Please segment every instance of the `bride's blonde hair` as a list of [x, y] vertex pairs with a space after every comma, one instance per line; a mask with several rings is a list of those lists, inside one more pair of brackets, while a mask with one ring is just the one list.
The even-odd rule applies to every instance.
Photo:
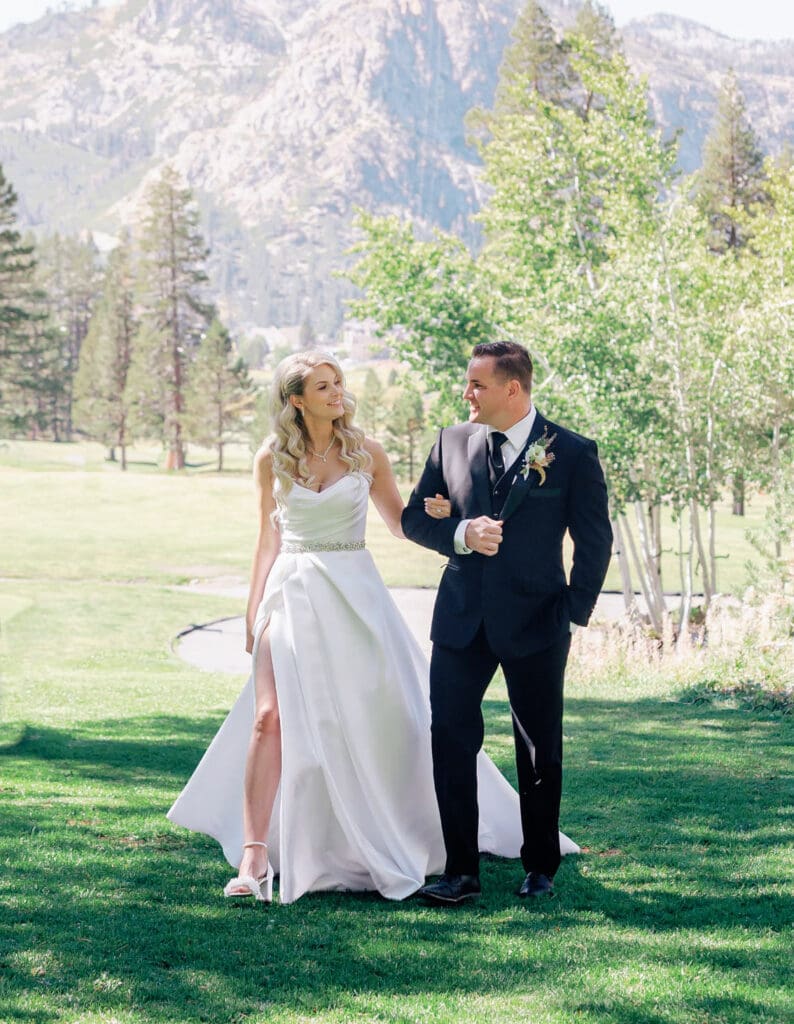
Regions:
[[287, 495], [296, 481], [310, 488], [315, 478], [311, 471], [307, 448], [308, 437], [301, 412], [290, 400], [291, 395], [303, 395], [307, 376], [318, 366], [328, 365], [339, 375], [343, 386], [343, 414], [333, 421], [333, 431], [341, 446], [340, 458], [350, 472], [360, 471], [371, 480], [368, 470], [372, 460], [364, 445], [365, 436], [362, 430], [352, 424], [356, 406], [355, 397], [344, 387], [344, 375], [336, 359], [328, 353], [317, 350], [308, 350], [292, 354], [280, 362], [276, 369], [271, 391], [272, 431], [264, 441], [263, 447], [271, 452], [273, 474], [278, 483], [274, 488], [277, 507], [283, 507]]

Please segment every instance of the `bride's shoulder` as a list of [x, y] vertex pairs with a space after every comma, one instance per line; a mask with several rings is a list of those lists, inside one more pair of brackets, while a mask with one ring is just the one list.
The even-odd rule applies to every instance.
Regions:
[[254, 478], [260, 482], [265, 482], [271, 480], [273, 473], [273, 457], [271, 447], [266, 441], [260, 447], [254, 455], [253, 466]]
[[383, 446], [373, 438], [365, 437], [362, 446], [369, 456], [371, 461], [369, 471], [374, 476], [390, 467], [390, 462], [387, 454]]
[[362, 446], [372, 459], [374, 463], [387, 459], [388, 457], [384, 448], [379, 442], [374, 439], [369, 437], [365, 437]]
[[385, 453], [385, 450], [381, 444], [373, 438], [365, 435], [362, 446], [370, 455], [375, 455], [381, 453]]

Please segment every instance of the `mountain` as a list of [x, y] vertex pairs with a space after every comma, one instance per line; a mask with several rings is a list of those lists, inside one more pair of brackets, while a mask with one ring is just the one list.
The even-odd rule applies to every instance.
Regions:
[[[476, 157], [465, 141], [464, 116], [470, 107], [491, 103], [502, 53], [523, 0], [290, 0], [128, 0], [122, 6], [52, 14], [0, 34], [0, 160], [19, 193], [21, 220], [37, 230], [113, 232], [132, 219], [146, 185], [166, 161], [178, 167], [198, 197], [211, 256], [212, 281], [222, 311], [233, 324], [297, 323], [308, 311], [320, 330], [333, 330], [341, 321], [346, 284], [333, 276], [352, 240], [353, 207], [406, 214], [426, 225], [437, 225], [473, 239], [470, 215], [482, 201]], [[793, 135], [794, 44], [736, 42], [686, 20], [661, 15], [630, 24], [623, 33], [631, 64], [649, 79], [654, 115], [667, 129], [683, 126], [681, 166], [694, 169], [713, 113], [721, 75], [732, 65], [747, 96], [750, 116], [765, 145], [776, 150]], [[545, 6], [558, 26], [570, 24], [577, 7], [575, 0], [552, 0]]]
[[700, 165], [702, 145], [716, 111], [716, 98], [723, 76], [731, 68], [735, 71], [746, 100], [748, 114], [767, 152], [777, 153], [794, 140], [794, 40], [774, 41], [746, 41], [729, 38], [690, 20], [661, 14], [630, 23], [621, 30], [626, 53], [634, 71], [648, 80], [653, 118], [668, 130], [681, 129], [679, 164], [685, 171], [693, 171]]

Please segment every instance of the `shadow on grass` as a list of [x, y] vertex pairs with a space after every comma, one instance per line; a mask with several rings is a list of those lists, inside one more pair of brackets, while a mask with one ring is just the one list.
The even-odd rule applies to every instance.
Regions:
[[126, 719], [110, 719], [81, 723], [69, 730], [37, 725], [24, 725], [4, 742], [0, 742], [0, 765], [3, 758], [17, 758], [70, 765], [73, 770], [92, 778], [122, 780], [127, 772], [152, 772], [177, 779], [183, 778], [193, 770], [222, 721], [222, 716], [197, 719], [180, 716], [157, 716]]
[[[784, 837], [790, 724], [773, 717], [656, 701], [575, 701], [567, 703], [564, 827], [592, 852], [565, 860], [558, 874], [556, 898], [525, 906], [513, 894], [522, 874], [518, 863], [485, 857], [482, 869], [485, 894], [480, 904], [448, 913], [410, 901], [396, 905], [371, 894], [312, 894], [285, 908], [224, 904], [219, 891], [229, 873], [214, 842], [172, 827], [162, 816], [213, 736], [218, 719], [169, 716], [85, 723], [69, 731], [30, 727], [0, 750], [4, 810], [0, 827], [6, 926], [0, 948], [0, 1018], [34, 1022], [69, 1016], [76, 1007], [99, 1014], [131, 1011], [144, 1021], [230, 1020], [248, 1015], [376, 1019], [389, 999], [512, 999], [533, 991], [562, 1021], [579, 1012], [585, 1019], [629, 1024], [724, 1019], [743, 1024], [772, 1018], [763, 992], [783, 992], [787, 979]], [[501, 701], [486, 703], [492, 753], [511, 775], [509, 717]], [[693, 981], [669, 997], [676, 1011], [661, 1010], [653, 981], [689, 973]], [[652, 980], [629, 997], [620, 972], [633, 969]], [[721, 991], [703, 992], [703, 975]], [[41, 1014], [33, 996], [49, 1007]]]

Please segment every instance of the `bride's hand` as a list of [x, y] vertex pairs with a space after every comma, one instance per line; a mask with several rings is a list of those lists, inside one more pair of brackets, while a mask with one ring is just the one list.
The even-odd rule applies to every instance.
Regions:
[[424, 507], [426, 514], [435, 519], [441, 519], [451, 517], [451, 502], [440, 494], [436, 494], [434, 498], [428, 497], [424, 499]]

